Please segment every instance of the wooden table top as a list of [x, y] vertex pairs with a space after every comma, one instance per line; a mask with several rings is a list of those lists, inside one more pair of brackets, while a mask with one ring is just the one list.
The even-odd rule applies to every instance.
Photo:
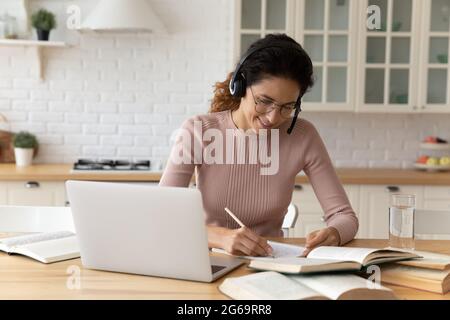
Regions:
[[[134, 181], [159, 182], [163, 172], [128, 172], [130, 171], [116, 172], [107, 171], [101, 172], [84, 172], [82, 171], [72, 172], [72, 164], [34, 164], [28, 167], [16, 167], [15, 164], [0, 164], [0, 181], [22, 181], [27, 180], [50, 181], [81, 180], [112, 181]], [[337, 168], [336, 171], [339, 178], [343, 184], [401, 185], [433, 185], [450, 186], [450, 172], [437, 172], [433, 173], [420, 171], [409, 169], [379, 169]], [[296, 184], [309, 183], [307, 175], [299, 175], [296, 178]]]
[[[244, 275], [255, 272], [244, 265], [212, 283], [204, 283], [109, 272], [85, 269], [81, 266], [81, 259], [74, 259], [46, 265], [26, 257], [16, 255], [10, 256], [0, 251], [0, 299], [156, 299], [173, 300], [180, 299], [184, 300], [193, 299], [212, 300], [228, 298], [219, 292], [218, 287], [226, 277], [232, 277]], [[450, 300], [450, 293], [442, 295], [414, 289], [386, 284], [387, 287], [391, 288], [400, 299], [425, 299]], [[422, 250], [450, 254], [450, 241], [429, 241], [419, 240], [416, 244], [417, 250]], [[356, 247], [368, 247], [381, 248], [387, 246], [387, 240], [354, 240], [347, 246]], [[305, 239], [281, 239], [275, 238], [273, 240], [302, 245]], [[73, 280], [78, 272], [79, 282]], [[80, 283], [79, 289], [75, 288], [77, 283]]]

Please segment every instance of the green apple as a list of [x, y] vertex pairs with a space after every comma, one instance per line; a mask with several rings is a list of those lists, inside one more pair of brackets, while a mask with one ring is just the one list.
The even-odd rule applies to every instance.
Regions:
[[439, 161], [440, 162], [438, 158], [434, 157], [430, 157], [427, 161], [427, 163], [425, 164], [432, 166], [434, 166], [439, 165]]
[[446, 156], [445, 157], [441, 157], [439, 164], [440, 162], [440, 165], [446, 166], [450, 165], [450, 157]]

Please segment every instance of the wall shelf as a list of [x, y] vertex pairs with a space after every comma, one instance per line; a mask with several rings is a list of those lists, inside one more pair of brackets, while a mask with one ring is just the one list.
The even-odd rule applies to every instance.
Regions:
[[37, 72], [39, 79], [43, 80], [42, 59], [42, 48], [65, 48], [70, 46], [63, 42], [53, 41], [42, 41], [34, 40], [12, 39], [0, 39], [0, 46], [20, 46], [24, 47], [32, 53], [36, 60]]

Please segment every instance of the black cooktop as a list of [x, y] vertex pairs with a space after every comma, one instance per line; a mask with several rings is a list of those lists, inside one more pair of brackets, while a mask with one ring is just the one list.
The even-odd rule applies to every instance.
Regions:
[[151, 164], [150, 160], [141, 160], [135, 161], [119, 160], [101, 159], [97, 160], [93, 159], [79, 159], [74, 163], [73, 170], [90, 170], [113, 171], [126, 171], [132, 170], [149, 171], [151, 168], [150, 164]]

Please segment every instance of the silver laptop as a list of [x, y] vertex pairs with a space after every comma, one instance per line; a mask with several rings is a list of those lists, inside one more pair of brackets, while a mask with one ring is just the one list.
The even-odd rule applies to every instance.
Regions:
[[208, 247], [207, 234], [200, 190], [187, 188], [160, 187], [127, 183], [80, 181], [65, 181], [79, 244], [82, 263], [87, 268], [154, 276], [209, 282], [213, 281], [244, 263], [240, 260], [232, 257], [210, 256]]

